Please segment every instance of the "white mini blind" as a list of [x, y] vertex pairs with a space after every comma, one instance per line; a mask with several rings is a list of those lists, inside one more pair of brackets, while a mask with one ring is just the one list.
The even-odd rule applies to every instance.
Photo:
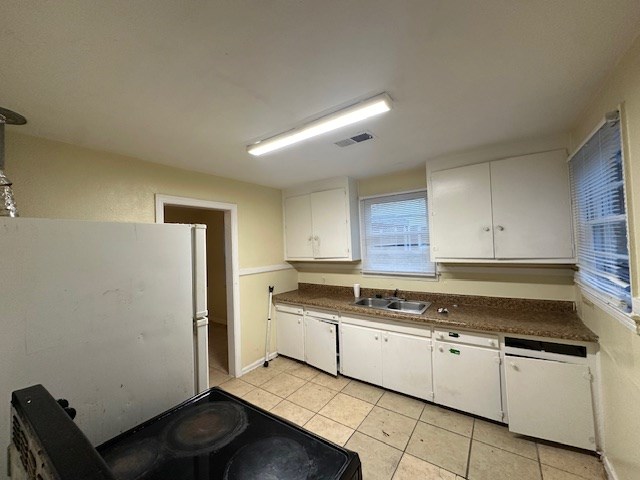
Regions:
[[625, 312], [631, 312], [630, 274], [627, 235], [627, 224], [620, 129], [619, 121], [607, 121], [570, 160], [570, 173], [574, 219], [576, 230], [577, 256], [579, 271], [577, 275], [577, 281], [603, 294], [610, 303]]
[[368, 198], [361, 200], [361, 232], [363, 248], [363, 272], [368, 273], [435, 275], [435, 264], [430, 260], [429, 247], [429, 235], [426, 191], [414, 192]]

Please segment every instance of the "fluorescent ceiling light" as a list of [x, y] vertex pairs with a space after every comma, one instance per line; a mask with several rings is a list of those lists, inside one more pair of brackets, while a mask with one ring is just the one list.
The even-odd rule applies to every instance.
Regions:
[[386, 92], [313, 121], [298, 128], [280, 134], [252, 145], [247, 146], [247, 150], [251, 155], [258, 156], [280, 149], [293, 144], [340, 128], [366, 119], [373, 116], [389, 111], [391, 108], [391, 100]]

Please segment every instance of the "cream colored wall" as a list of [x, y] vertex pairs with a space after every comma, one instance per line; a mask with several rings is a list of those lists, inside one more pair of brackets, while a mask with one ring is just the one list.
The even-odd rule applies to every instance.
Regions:
[[[62, 218], [101, 221], [154, 223], [155, 219], [154, 195], [157, 193], [238, 204], [239, 264], [241, 268], [258, 267], [283, 263], [283, 249], [281, 192], [275, 189], [204, 174], [166, 167], [111, 153], [97, 151], [17, 133], [18, 127], [8, 127], [6, 138], [6, 173], [13, 182], [16, 199], [22, 217]], [[295, 270], [285, 270], [275, 276], [260, 274], [240, 278], [240, 312], [242, 328], [242, 365], [246, 366], [260, 359], [265, 340], [257, 338], [255, 332], [262, 331], [266, 310], [256, 308], [257, 299], [266, 299], [267, 286], [274, 283], [277, 293], [295, 288], [297, 277]]]
[[[249, 275], [241, 277], [240, 293], [241, 297], [246, 300], [243, 306], [242, 327], [243, 343], [242, 360], [244, 366], [250, 365], [257, 359], [264, 358], [264, 352], [268, 311], [268, 285], [276, 286], [274, 294], [297, 289], [297, 275], [295, 270], [289, 269], [258, 275]], [[269, 352], [273, 353], [276, 349], [275, 320], [275, 310], [271, 310], [272, 324]]]
[[[605, 454], [619, 480], [634, 480], [640, 478], [640, 370], [640, 336], [623, 327], [617, 320], [595, 305], [581, 302], [579, 302], [581, 319], [600, 337], [600, 353], [603, 383], [602, 388], [604, 414]], [[626, 186], [632, 266], [632, 289], [635, 297], [640, 296], [640, 266], [639, 262], [640, 244], [640, 36], [634, 43], [602, 85], [600, 91], [581, 115], [571, 133], [572, 149], [577, 148], [608, 111], [615, 109], [619, 104], [623, 105], [622, 125], [624, 141], [624, 153], [626, 164]]]
[[[478, 266], [471, 265], [455, 266], [440, 266], [440, 280], [362, 275], [359, 262], [350, 265], [300, 263], [295, 265], [299, 273], [299, 282], [348, 286], [359, 283], [364, 287], [446, 293], [508, 297], [537, 298], [574, 301], [575, 297], [572, 269], [564, 267]], [[554, 135], [540, 138], [487, 146], [431, 159], [427, 164], [441, 169], [523, 154], [564, 148], [568, 148], [568, 135]], [[426, 188], [428, 169], [421, 168], [364, 179], [357, 182], [360, 197]]]

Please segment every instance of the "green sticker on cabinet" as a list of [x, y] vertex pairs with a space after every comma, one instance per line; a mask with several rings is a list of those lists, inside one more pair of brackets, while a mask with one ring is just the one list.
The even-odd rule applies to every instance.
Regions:
[[456, 349], [451, 348], [449, 351], [451, 351], [449, 352], [456, 355], [460, 355], [460, 351]]

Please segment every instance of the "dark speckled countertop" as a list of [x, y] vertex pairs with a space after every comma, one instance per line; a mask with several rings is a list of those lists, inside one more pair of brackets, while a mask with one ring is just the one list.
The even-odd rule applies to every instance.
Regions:
[[[416, 315], [370, 308], [354, 305], [352, 288], [301, 283], [298, 290], [282, 293], [274, 296], [274, 302], [316, 307], [323, 309], [389, 319], [396, 319], [404, 323], [420, 323], [429, 325], [473, 330], [537, 336], [597, 343], [598, 337], [584, 325], [573, 309], [573, 303], [564, 301], [536, 300], [439, 294], [401, 291], [398, 296], [413, 300], [433, 302], [424, 314]], [[372, 297], [377, 294], [388, 296], [393, 292], [371, 289], [362, 289], [360, 297]], [[447, 307], [449, 314], [437, 314], [438, 307]]]

